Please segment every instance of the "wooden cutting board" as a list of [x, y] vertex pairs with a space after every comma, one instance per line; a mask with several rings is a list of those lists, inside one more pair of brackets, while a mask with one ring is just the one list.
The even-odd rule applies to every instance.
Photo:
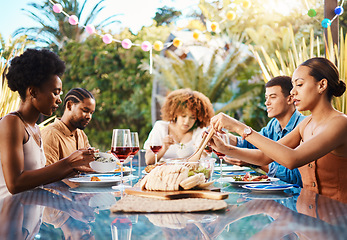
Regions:
[[193, 190], [171, 191], [154, 191], [142, 190], [139, 188], [126, 188], [124, 193], [131, 195], [135, 195], [144, 197], [148, 197], [165, 200], [179, 199], [188, 198], [203, 198], [207, 199], [220, 200], [228, 198], [229, 193], [224, 193], [208, 190]]

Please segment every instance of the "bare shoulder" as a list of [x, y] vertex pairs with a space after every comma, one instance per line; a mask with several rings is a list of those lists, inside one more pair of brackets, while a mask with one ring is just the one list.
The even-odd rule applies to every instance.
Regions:
[[0, 132], [2, 136], [9, 136], [10, 133], [15, 134], [24, 133], [23, 122], [17, 116], [10, 114], [9, 114], [5, 116], [0, 120]]
[[10, 114], [5, 115], [2, 119], [1, 117], [0, 123], [0, 127], [1, 129], [7, 127], [14, 127], [19, 126], [22, 122], [16, 115]]
[[339, 130], [345, 131], [347, 134], [347, 115], [342, 113], [339, 113], [332, 117], [328, 124], [337, 128], [338, 127], [341, 129]]

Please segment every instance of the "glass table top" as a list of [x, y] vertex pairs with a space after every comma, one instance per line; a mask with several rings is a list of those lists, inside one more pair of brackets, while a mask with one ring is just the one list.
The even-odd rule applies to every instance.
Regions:
[[[0, 198], [0, 239], [117, 239], [121, 240], [132, 239], [345, 239], [347, 235], [347, 205], [304, 189], [294, 188], [279, 191], [262, 193], [254, 192], [237, 185], [228, 183], [217, 183], [223, 192], [229, 193], [229, 197], [225, 200], [228, 205], [227, 209], [222, 211], [193, 213], [143, 213], [139, 214], [121, 213], [112, 213], [109, 208], [120, 200], [121, 194], [110, 186], [102, 187], [95, 186], [89, 187], [77, 187], [65, 180], [5, 198]], [[134, 173], [142, 178], [142, 168]], [[126, 183], [132, 185], [136, 183], [137, 179]]]

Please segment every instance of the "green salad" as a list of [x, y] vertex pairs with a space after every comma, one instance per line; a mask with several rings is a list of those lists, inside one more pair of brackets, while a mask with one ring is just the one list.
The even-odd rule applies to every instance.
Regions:
[[210, 177], [210, 173], [212, 172], [208, 169], [204, 167], [200, 166], [196, 169], [190, 169], [188, 174], [188, 178], [190, 176], [192, 176], [199, 173], [203, 173], [206, 179], [209, 179]]

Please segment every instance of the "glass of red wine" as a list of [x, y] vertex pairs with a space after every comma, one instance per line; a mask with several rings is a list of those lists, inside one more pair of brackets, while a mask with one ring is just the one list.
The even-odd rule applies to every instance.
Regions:
[[162, 146], [162, 139], [160, 137], [156, 136], [152, 136], [150, 140], [150, 148], [155, 155], [155, 164], [156, 164], [158, 160], [157, 159], [157, 155], [160, 150], [161, 150]]
[[128, 129], [113, 129], [113, 131], [111, 149], [112, 154], [118, 158], [120, 162], [121, 172], [121, 183], [117, 186], [112, 187], [114, 188], [123, 191], [125, 187], [123, 183], [123, 164], [125, 160], [129, 157], [132, 152], [131, 137], [130, 130]]
[[131, 142], [132, 150], [129, 157], [130, 159], [130, 176], [129, 174], [128, 179], [132, 180], [138, 178], [137, 176], [133, 175], [132, 170], [132, 161], [134, 157], [137, 153], [139, 150], [139, 142], [138, 133], [136, 132], [131, 132]]
[[205, 149], [204, 149], [206, 153], [210, 158], [211, 155], [213, 150], [210, 146], [206, 145]]

